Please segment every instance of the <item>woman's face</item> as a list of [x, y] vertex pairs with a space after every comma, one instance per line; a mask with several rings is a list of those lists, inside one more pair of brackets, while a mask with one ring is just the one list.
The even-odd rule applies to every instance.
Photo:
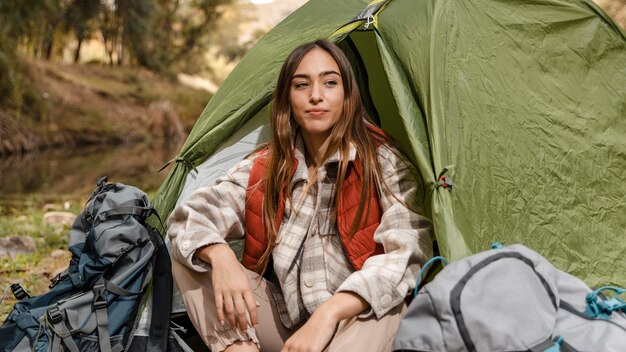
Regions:
[[290, 101], [292, 114], [303, 134], [318, 138], [327, 138], [334, 126], [343, 114], [344, 89], [338, 65], [328, 53], [319, 48], [314, 48], [305, 55], [296, 69], [291, 81], [290, 92]]

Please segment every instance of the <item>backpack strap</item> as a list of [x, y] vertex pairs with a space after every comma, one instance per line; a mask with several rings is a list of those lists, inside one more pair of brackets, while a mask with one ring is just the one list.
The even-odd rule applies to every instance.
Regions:
[[173, 284], [171, 269], [171, 262], [168, 250], [162, 238], [156, 229], [151, 227], [150, 235], [156, 246], [157, 255], [154, 266], [152, 294], [152, 319], [150, 325], [149, 335], [146, 350], [164, 352], [168, 351], [169, 328], [172, 306]]
[[553, 339], [548, 339], [530, 348], [527, 352], [580, 352], [573, 347], [565, 342], [561, 336], [558, 336]]
[[441, 256], [435, 256], [427, 261], [420, 269], [418, 273], [418, 275], [413, 293], [413, 298], [417, 295], [419, 291], [424, 284], [422, 281], [425, 272], [432, 266], [434, 262], [439, 261], [443, 263], [444, 265], [448, 265], [448, 260], [445, 258]]
[[52, 325], [51, 329], [53, 333], [52, 336], [52, 340], [50, 343], [51, 347], [50, 352], [63, 352], [64, 350], [61, 345], [62, 342], [70, 352], [80, 352], [77, 345], [74, 341], [70, 332], [65, 325], [62, 313], [60, 311], [56, 305], [47, 311], [46, 318], [48, 324]]
[[580, 352], [572, 346], [566, 342], [564, 341], [560, 347], [560, 352]]
[[548, 338], [548, 339], [535, 345], [528, 350], [528, 352], [559, 352], [560, 350], [560, 344], [558, 341], [554, 341], [550, 338]]
[[93, 223], [94, 227], [112, 217], [121, 216], [133, 215], [145, 218], [154, 212], [152, 207], [128, 206], [124, 206], [122, 207], [118, 207], [101, 213], [96, 216]]
[[144, 285], [140, 291], [130, 291], [116, 285], [110, 281], [104, 279], [104, 283], [107, 291], [119, 296], [127, 296], [138, 295], [142, 293], [146, 285], [144, 283]]
[[108, 329], [108, 317], [106, 295], [106, 285], [102, 276], [96, 283], [93, 288], [94, 295], [93, 304], [96, 317], [98, 334], [98, 341], [101, 352], [111, 352], [111, 347]]

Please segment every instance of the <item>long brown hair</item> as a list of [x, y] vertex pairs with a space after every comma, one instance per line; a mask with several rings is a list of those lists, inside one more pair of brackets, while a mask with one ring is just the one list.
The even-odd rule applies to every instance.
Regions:
[[[320, 48], [329, 54], [335, 61], [339, 67], [344, 89], [343, 115], [332, 129], [328, 146], [322, 162], [338, 151], [340, 156], [336, 185], [337, 192], [334, 201], [336, 211], [342, 190], [342, 185], [348, 173], [350, 142], [354, 145], [361, 163], [364, 191], [361, 195], [356, 217], [351, 229], [351, 235], [353, 235], [364, 213], [366, 201], [371, 197], [371, 184], [381, 179], [381, 170], [376, 154], [377, 145], [386, 140], [385, 136], [366, 126], [370, 123], [350, 64], [344, 53], [334, 44], [326, 40], [318, 40], [300, 46], [294, 49], [285, 61], [281, 69], [273, 97], [270, 124], [272, 133], [267, 147], [267, 156], [264, 175], [261, 182], [264, 190], [263, 209], [263, 218], [268, 239], [268, 244], [255, 269], [261, 274], [265, 269], [276, 241], [277, 229], [276, 219], [278, 204], [291, 197], [292, 190], [287, 188], [290, 183], [295, 165], [295, 158], [292, 140], [294, 133], [298, 126], [292, 116], [290, 98], [290, 90], [294, 73], [305, 55], [315, 48]], [[277, 191], [276, 184], [281, 187]]]

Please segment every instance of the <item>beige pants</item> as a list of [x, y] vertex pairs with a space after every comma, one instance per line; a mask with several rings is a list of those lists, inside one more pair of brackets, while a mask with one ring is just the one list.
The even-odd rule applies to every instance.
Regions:
[[[260, 304], [258, 311], [258, 327], [254, 330], [249, 324], [246, 332], [242, 332], [237, 329], [230, 329], [227, 321], [223, 328], [217, 320], [215, 304], [210, 273], [198, 273], [173, 260], [172, 265], [173, 277], [185, 303], [189, 317], [202, 339], [213, 352], [222, 351], [236, 341], [246, 341], [251, 340], [260, 345], [263, 352], [279, 352], [285, 342], [296, 329], [292, 330], [286, 329], [281, 322], [269, 288], [254, 272], [244, 269], [248, 276], [253, 293]], [[333, 338], [325, 352], [331, 352], [341, 351], [345, 352], [354, 351], [380, 352], [391, 351], [398, 325], [407, 305], [403, 304], [392, 310], [378, 321], [375, 317], [364, 319], [352, 318], [341, 321]]]

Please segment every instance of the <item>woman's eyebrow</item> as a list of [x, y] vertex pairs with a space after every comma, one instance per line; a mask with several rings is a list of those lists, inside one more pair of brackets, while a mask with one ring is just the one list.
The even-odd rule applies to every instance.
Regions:
[[309, 79], [310, 75], [306, 74], [299, 73], [292, 75], [292, 79], [301, 78]]
[[[324, 71], [319, 74], [320, 78], [321, 77], [333, 74], [337, 75], [341, 77], [340, 73], [337, 73], [339, 72], [332, 70], [328, 70], [330, 71]], [[293, 75], [292, 78], [293, 79], [299, 78], [310, 79], [310, 75], [308, 74], [301, 73], [297, 73]]]
[[322, 77], [328, 75], [334, 74], [340, 76], [341, 76], [339, 72], [332, 70], [328, 70], [330, 71], [325, 71], [320, 73], [319, 76]]

